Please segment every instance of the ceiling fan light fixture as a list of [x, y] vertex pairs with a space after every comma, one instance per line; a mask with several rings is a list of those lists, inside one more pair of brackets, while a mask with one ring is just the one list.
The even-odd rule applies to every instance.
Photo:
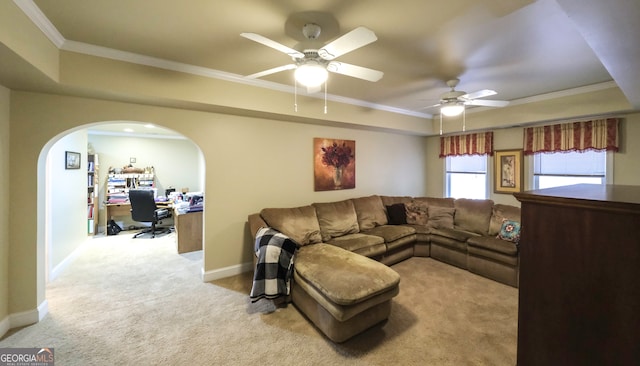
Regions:
[[328, 72], [325, 66], [314, 60], [309, 60], [303, 64], [298, 66], [295, 71], [295, 77], [296, 81], [303, 85], [307, 87], [317, 87], [323, 84], [327, 80], [328, 76]]
[[443, 105], [440, 110], [441, 114], [442, 114], [449, 117], [456, 116], [457, 116], [463, 113], [464, 109], [464, 104], [456, 102], [450, 102]]

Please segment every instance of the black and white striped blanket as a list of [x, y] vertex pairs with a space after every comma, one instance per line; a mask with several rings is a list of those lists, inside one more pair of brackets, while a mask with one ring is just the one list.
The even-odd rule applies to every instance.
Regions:
[[291, 273], [293, 266], [294, 255], [297, 247], [296, 243], [287, 236], [272, 228], [260, 228], [256, 234], [255, 251], [258, 258], [254, 276], [253, 284], [250, 296], [252, 302], [256, 302], [262, 298], [271, 299], [289, 295]]

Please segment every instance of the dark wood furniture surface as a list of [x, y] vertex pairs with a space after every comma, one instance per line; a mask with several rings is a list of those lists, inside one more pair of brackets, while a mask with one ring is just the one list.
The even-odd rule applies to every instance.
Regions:
[[534, 365], [630, 365], [640, 363], [640, 230], [640, 186], [589, 185], [585, 184], [518, 193], [513, 194], [522, 204], [522, 233], [520, 247], [519, 307], [517, 360], [519, 366]]

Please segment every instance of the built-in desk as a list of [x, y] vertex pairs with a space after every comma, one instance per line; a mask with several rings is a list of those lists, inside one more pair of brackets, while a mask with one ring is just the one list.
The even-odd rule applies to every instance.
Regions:
[[203, 215], [202, 211], [198, 212], [184, 213], [181, 214], [174, 210], [174, 222], [176, 233], [176, 244], [178, 253], [183, 253], [202, 250], [202, 240], [203, 232], [202, 228], [203, 222]]
[[[109, 220], [115, 217], [119, 217], [126, 216], [131, 218], [131, 205], [128, 201], [123, 203], [113, 204], [105, 204], [105, 213], [104, 217], [103, 226], [105, 229], [105, 233]], [[171, 209], [174, 202], [168, 201], [166, 202], [157, 202], [156, 205], [159, 208], [164, 208]]]
[[131, 204], [128, 202], [124, 203], [116, 204], [105, 204], [105, 212], [103, 226], [105, 229], [105, 235], [108, 226], [108, 222], [114, 217], [121, 216], [126, 216], [131, 217]]
[[[203, 219], [203, 215], [202, 211], [198, 212], [184, 213], [180, 214], [174, 208], [173, 213], [174, 224], [176, 233], [176, 244], [178, 253], [183, 253], [202, 250]], [[131, 204], [127, 202], [118, 204], [107, 204], [105, 207], [105, 212], [103, 225], [106, 231], [108, 221], [113, 218], [120, 216], [131, 216]], [[172, 203], [157, 202], [158, 208], [172, 208]]]

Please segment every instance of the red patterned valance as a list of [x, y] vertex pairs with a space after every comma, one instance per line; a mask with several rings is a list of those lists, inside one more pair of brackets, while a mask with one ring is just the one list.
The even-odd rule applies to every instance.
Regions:
[[529, 155], [541, 152], [576, 151], [595, 150], [601, 150], [618, 151], [618, 118], [609, 118], [590, 121], [578, 122], [536, 127], [525, 128], [524, 133], [524, 154]]
[[440, 138], [440, 144], [441, 144], [439, 157], [441, 158], [449, 156], [468, 155], [493, 155], [493, 132], [486, 132], [484, 133], [478, 133], [462, 135], [448, 136], [444, 136]]

